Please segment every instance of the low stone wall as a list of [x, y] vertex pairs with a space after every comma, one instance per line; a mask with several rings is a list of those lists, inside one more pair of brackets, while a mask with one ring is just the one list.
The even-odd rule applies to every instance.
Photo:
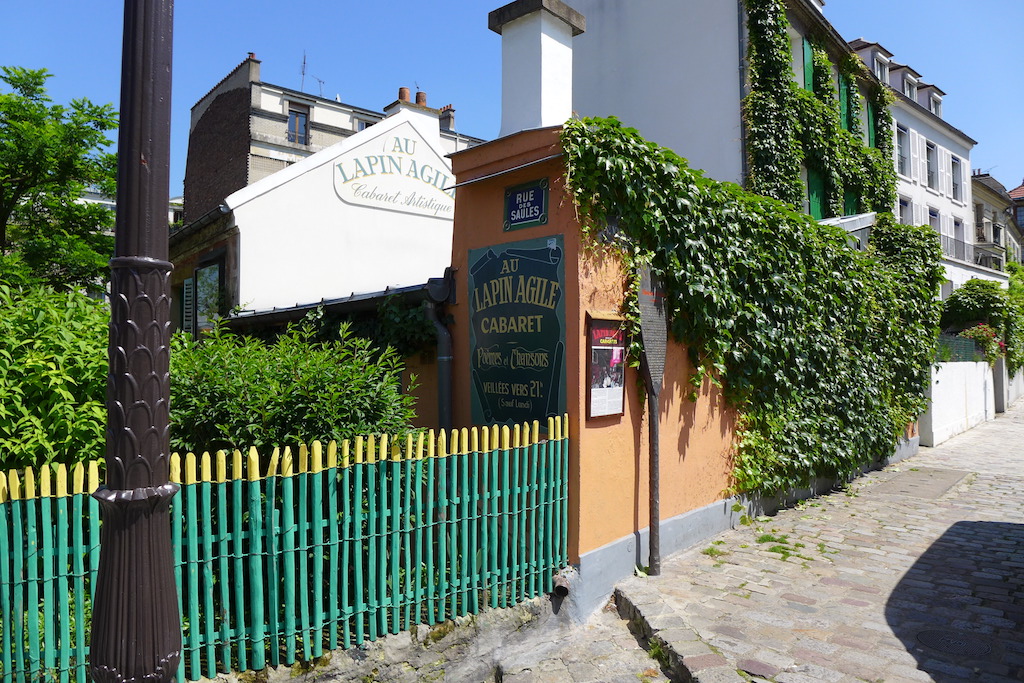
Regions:
[[992, 369], [986, 362], [946, 362], [933, 365], [931, 383], [929, 391], [930, 407], [920, 419], [920, 443], [924, 446], [935, 446], [958, 434], [995, 417], [994, 379]]
[[509, 608], [488, 610], [432, 626], [419, 625], [414, 630], [384, 637], [347, 650], [335, 650], [308, 662], [299, 662], [292, 666], [268, 667], [263, 670], [218, 675], [215, 680], [224, 683], [292, 683], [297, 680], [314, 681], [361, 681], [365, 683], [414, 683], [434, 681], [476, 681], [490, 683], [501, 680], [503, 662], [545, 651], [557, 645], [569, 626], [569, 620], [555, 611], [558, 606], [552, 598], [536, 598]]
[[1017, 374], [1009, 379], [1007, 385], [1007, 406], [1011, 406], [1018, 400], [1024, 397], [1024, 369], [1020, 369]]

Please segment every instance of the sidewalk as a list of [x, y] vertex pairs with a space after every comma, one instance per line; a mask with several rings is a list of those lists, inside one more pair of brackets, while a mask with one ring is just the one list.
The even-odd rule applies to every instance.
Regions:
[[923, 448], [917, 456], [854, 481], [849, 490], [814, 499], [769, 518], [764, 516], [663, 562], [662, 576], [628, 579], [616, 589], [619, 613], [639, 624], [666, 653], [675, 678], [706, 683], [771, 680], [780, 683], [962, 681], [996, 682], [1024, 681], [1024, 400], [1006, 413], [934, 448]]

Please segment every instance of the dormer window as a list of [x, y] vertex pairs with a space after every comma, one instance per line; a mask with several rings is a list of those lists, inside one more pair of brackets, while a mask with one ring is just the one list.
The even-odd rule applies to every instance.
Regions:
[[290, 142], [305, 145], [309, 144], [308, 124], [309, 120], [309, 108], [307, 105], [291, 102], [288, 105], [288, 119], [287, 140]]
[[937, 116], [941, 116], [941, 98], [937, 96], [933, 95], [929, 99], [929, 109], [931, 113]]
[[873, 59], [874, 73], [877, 78], [884, 84], [888, 84], [889, 80], [889, 62], [879, 54], [875, 54]]
[[918, 85], [916, 79], [906, 74], [903, 81], [903, 94], [907, 97], [916, 102], [917, 100], [917, 89]]

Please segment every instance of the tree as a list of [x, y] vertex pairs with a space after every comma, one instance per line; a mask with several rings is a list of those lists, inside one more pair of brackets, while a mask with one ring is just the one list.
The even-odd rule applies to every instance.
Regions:
[[0, 67], [0, 80], [10, 92], [0, 91], [0, 277], [10, 282], [41, 281], [61, 290], [88, 287], [107, 275], [109, 259], [113, 252], [112, 212], [101, 204], [81, 201], [86, 189], [94, 189], [104, 196], [115, 196], [116, 156], [103, 150], [112, 142], [106, 135], [117, 127], [117, 116], [112, 105], [97, 105], [84, 98], [74, 100], [67, 106], [52, 103], [45, 86], [51, 75], [44, 69], [35, 70], [18, 67]]

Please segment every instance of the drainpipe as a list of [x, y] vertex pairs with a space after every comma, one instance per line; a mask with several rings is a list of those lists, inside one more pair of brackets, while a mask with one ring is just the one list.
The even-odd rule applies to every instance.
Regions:
[[438, 303], [428, 300], [423, 304], [430, 319], [433, 323], [437, 334], [437, 394], [438, 428], [447, 431], [452, 428], [452, 338], [450, 332], [441, 319], [441, 307]]
[[431, 278], [427, 284], [428, 299], [424, 303], [428, 315], [435, 327], [437, 335], [437, 365], [438, 383], [437, 392], [438, 428], [447, 431], [452, 428], [452, 391], [453, 349], [451, 333], [442, 318], [443, 304], [449, 302], [454, 303], [453, 269], [448, 267], [443, 278]]

